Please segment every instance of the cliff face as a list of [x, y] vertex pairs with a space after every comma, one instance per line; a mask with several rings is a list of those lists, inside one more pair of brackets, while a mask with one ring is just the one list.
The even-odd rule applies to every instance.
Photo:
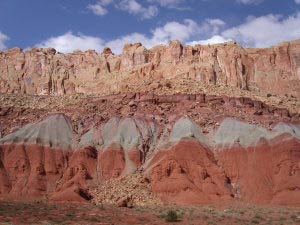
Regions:
[[281, 95], [286, 94], [300, 97], [300, 41], [287, 42], [267, 49], [244, 48], [232, 42], [214, 45], [183, 46], [179, 41], [171, 41], [168, 46], [157, 46], [148, 50], [139, 43], [125, 45], [122, 55], [115, 55], [106, 47], [101, 54], [91, 51], [82, 52], [78, 51], [68, 54], [61, 54], [52, 49], [32, 49], [25, 51], [18, 48], [11, 49], [0, 53], [0, 93], [22, 93], [44, 95], [44, 94], [57, 95], [76, 93], [109, 93], [120, 92], [125, 85], [132, 83], [140, 83], [147, 78], [158, 80], [178, 77], [186, 79], [190, 79], [209, 84], [235, 87], [252, 91], [260, 90], [266, 93], [272, 93]]

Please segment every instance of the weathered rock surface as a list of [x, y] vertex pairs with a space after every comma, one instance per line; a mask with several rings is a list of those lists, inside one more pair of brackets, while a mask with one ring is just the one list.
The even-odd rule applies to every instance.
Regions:
[[24, 51], [16, 47], [0, 53], [0, 92], [5, 93], [23, 93], [43, 95], [45, 94], [58, 95], [77, 93], [111, 93], [122, 92], [129, 84], [140, 83], [150, 78], [154, 80], [168, 79], [177, 77], [194, 80], [213, 85], [225, 85], [242, 89], [282, 95], [286, 94], [300, 97], [300, 41], [287, 42], [267, 49], [244, 48], [232, 42], [214, 45], [183, 46], [179, 41], [172, 41], [166, 46], [160, 45], [148, 50], [139, 43], [125, 45], [122, 55], [115, 55], [106, 47], [101, 54], [91, 51], [82, 52], [76, 51], [70, 54], [61, 54], [52, 49], [32, 49]]
[[281, 135], [281, 140], [295, 138], [300, 140], [300, 128], [299, 124], [285, 123], [278, 123], [271, 131], [257, 125], [253, 125], [230, 118], [224, 120], [217, 131], [214, 136], [214, 140], [216, 144], [218, 149], [226, 148], [231, 147], [237, 144], [241, 146], [247, 148], [245, 147], [253, 146], [257, 144], [262, 140], [266, 142], [272, 142], [271, 140]]
[[68, 157], [72, 155], [72, 149], [73, 129], [69, 118], [62, 114], [53, 114], [42, 121], [37, 123], [29, 124], [15, 132], [0, 139], [2, 182], [2, 193], [7, 194], [12, 197], [21, 197], [25, 198], [40, 197], [45, 194], [56, 190], [57, 181], [61, 178], [65, 169], [68, 165]]
[[[106, 179], [119, 177], [121, 175], [131, 174], [145, 162], [148, 151], [153, 151], [153, 149], [157, 140], [158, 126], [153, 122], [138, 118], [126, 118], [112, 117], [109, 121], [102, 126], [98, 131], [93, 129], [93, 128], [82, 137], [85, 139], [89, 139], [91, 141], [83, 143], [87, 146], [91, 145], [99, 149], [103, 149], [98, 158], [99, 166], [98, 170], [101, 175], [102, 179]], [[98, 145], [92, 145], [98, 141]], [[98, 136], [94, 134], [98, 132]], [[93, 133], [90, 133], [92, 129]], [[88, 138], [87, 135], [91, 136]]]
[[218, 166], [213, 153], [209, 148], [211, 145], [197, 124], [188, 118], [180, 118], [174, 125], [168, 138], [163, 145], [158, 146], [157, 150], [152, 158], [146, 167], [145, 172], [148, 175], [152, 185], [152, 191], [165, 201], [169, 201], [184, 204], [203, 204], [216, 201], [220, 202], [230, 200], [232, 194], [231, 185], [228, 178]]
[[[149, 182], [152, 192], [164, 201], [175, 202], [181, 204], [206, 204], [236, 200], [255, 203], [272, 204], [299, 205], [300, 191], [300, 171], [299, 167], [300, 157], [300, 123], [280, 122], [270, 131], [257, 125], [251, 125], [231, 118], [223, 120], [218, 129], [210, 134], [203, 133], [200, 124], [187, 117], [175, 118], [164, 124], [155, 119], [150, 119], [132, 116], [123, 118], [115, 117], [96, 126], [92, 126], [83, 134], [75, 130], [70, 119], [62, 114], [52, 114], [43, 120], [26, 126], [0, 139], [0, 198], [7, 199], [36, 199], [44, 197], [54, 201], [85, 201], [100, 195], [94, 192], [90, 195], [89, 190], [91, 186], [106, 184], [111, 179], [118, 178], [137, 173], [143, 174], [145, 182]], [[101, 200], [109, 197], [101, 195]], [[131, 199], [138, 199], [127, 194]], [[117, 192], [119, 187], [113, 187]]]
[[299, 139], [281, 140], [282, 136], [278, 136], [277, 138], [271, 139], [269, 143], [262, 141], [253, 146], [250, 146], [245, 148], [237, 145], [230, 148], [224, 149], [218, 153], [218, 159], [221, 166], [231, 180], [236, 193], [236, 198], [239, 198], [246, 202], [257, 203], [270, 203], [286, 205], [299, 205], [300, 198], [299, 183], [300, 178], [299, 167], [300, 153], [299, 155], [300, 144]]
[[182, 139], [170, 148], [159, 152], [155, 155], [147, 169], [148, 171], [152, 186], [152, 191], [165, 201], [175, 202], [181, 204], [207, 204], [213, 202], [219, 202], [231, 200], [231, 186], [224, 172], [218, 167], [213, 155], [213, 152], [207, 148], [202, 146], [201, 143], [194, 139]]
[[[155, 138], [155, 125], [145, 120], [128, 118], [122, 119], [114, 117], [99, 128], [99, 136], [95, 135], [89, 139], [92, 140], [99, 138], [99, 142], [95, 145], [86, 138], [87, 134], [83, 135], [76, 144], [78, 138], [73, 130], [70, 120], [62, 114], [53, 114], [42, 121], [28, 125], [0, 139], [0, 176], [1, 182], [0, 189], [0, 193], [7, 198], [20, 199], [30, 199], [45, 196], [52, 200], [75, 201], [89, 200], [89, 196], [86, 192], [90, 185], [123, 175], [135, 173], [145, 160], [146, 155], [154, 146]], [[92, 134], [93, 128], [86, 133]], [[84, 143], [82, 141], [83, 137], [88, 140]]]
[[221, 125], [214, 137], [217, 145], [217, 158], [221, 166], [230, 179], [236, 192], [236, 197], [248, 202], [261, 203], [270, 203], [290, 205], [298, 205], [300, 201], [300, 191], [299, 187], [300, 175], [300, 169], [299, 165], [300, 159], [300, 137], [299, 132], [300, 124], [295, 124], [279, 123], [270, 131], [258, 126], [248, 124], [230, 119], [226, 119]]
[[43, 146], [48, 147], [67, 149], [71, 149], [72, 145], [73, 134], [72, 125], [70, 119], [63, 114], [52, 114], [44, 120], [38, 123], [30, 124], [27, 125], [18, 130], [18, 131], [6, 136], [0, 140], [0, 145], [1, 143], [18, 144], [20, 143], [25, 144], [39, 144]]
[[39, 198], [48, 193], [54, 192], [56, 189], [56, 182], [59, 181], [63, 174], [64, 169], [68, 166], [68, 157], [72, 154], [69, 152], [65, 152], [61, 149], [46, 147], [36, 144], [4, 144], [0, 146], [1, 156], [1, 197], [6, 196], [10, 198], [20, 199], [24, 198], [25, 199]]

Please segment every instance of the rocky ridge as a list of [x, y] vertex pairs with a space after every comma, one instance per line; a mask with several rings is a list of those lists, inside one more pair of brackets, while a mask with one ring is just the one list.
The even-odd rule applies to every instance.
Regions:
[[[141, 84], [154, 87], [157, 80], [174, 79], [188, 79], [211, 85], [224, 86], [255, 92], [294, 96], [299, 98], [300, 76], [300, 41], [286, 42], [273, 47], [264, 49], [244, 48], [233, 42], [214, 45], [183, 46], [179, 41], [172, 41], [166, 46], [160, 45], [147, 49], [139, 43], [125, 45], [121, 55], [115, 55], [106, 47], [101, 54], [91, 50], [84, 52], [78, 51], [68, 54], [62, 54], [52, 49], [32, 49], [25, 51], [16, 47], [0, 53], [0, 89], [2, 93], [22, 93], [44, 95], [59, 95], [79, 93], [105, 95], [118, 93], [143, 91], [143, 89], [132, 90]], [[177, 90], [173, 89], [173, 95]]]
[[230, 97], [222, 95], [190, 94], [164, 95], [159, 95], [143, 93], [129, 93], [125, 94], [106, 96], [89, 96], [79, 95], [60, 97], [34, 96], [10, 94], [0, 94], [1, 101], [0, 114], [0, 134], [5, 135], [27, 124], [46, 117], [50, 113], [55, 113], [60, 112], [70, 117], [74, 128], [78, 132], [82, 134], [86, 132], [86, 128], [109, 120], [112, 116], [123, 117], [130, 117], [134, 115], [138, 117], [153, 119], [165, 124], [177, 118], [187, 115], [205, 128], [204, 132], [208, 132], [212, 129], [225, 117], [234, 117], [255, 124], [262, 124], [263, 127], [270, 129], [274, 123], [282, 121], [291, 122], [298, 122], [300, 113], [292, 108], [285, 108], [284, 105], [276, 104], [271, 105], [249, 97]]

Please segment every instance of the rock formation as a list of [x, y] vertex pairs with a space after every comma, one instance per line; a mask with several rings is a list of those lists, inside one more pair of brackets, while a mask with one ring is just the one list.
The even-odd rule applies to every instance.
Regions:
[[139, 43], [125, 45], [122, 55], [115, 56], [107, 47], [100, 54], [93, 51], [76, 51], [70, 54], [62, 54], [52, 49], [32, 49], [25, 51], [18, 48], [14, 48], [0, 53], [0, 93], [22, 93], [44, 95], [59, 95], [77, 93], [84, 93], [88, 94], [97, 93], [114, 93], [119, 92], [128, 85], [134, 83], [140, 83], [150, 78], [154, 80], [173, 78], [177, 77], [199, 81], [206, 84], [229, 86], [252, 91], [261, 91], [265, 93], [278, 94], [282, 95], [286, 94], [300, 97], [300, 41], [287, 42], [273, 47], [264, 49], [244, 48], [233, 42], [214, 45], [183, 46], [179, 41], [171, 41], [168, 46], [159, 45], [148, 50]]
[[[167, 46], [159, 45], [148, 50], [139, 43], [125, 45], [122, 55], [115, 56], [108, 47], [100, 54], [93, 51], [76, 51], [70, 54], [62, 54], [52, 49], [32, 49], [25, 51], [15, 48], [0, 53], [0, 199], [26, 200], [47, 199], [51, 201], [108, 202], [115, 201], [120, 205], [130, 205], [141, 201], [146, 204], [147, 195], [154, 202], [168, 202], [191, 205], [236, 202], [296, 206], [300, 204], [300, 41], [287, 42], [267, 49], [244, 48], [233, 42], [211, 45], [184, 46], [178, 41], [172, 41]], [[123, 188], [117, 187], [121, 182], [127, 185]], [[142, 193], [134, 193], [135, 187]], [[112, 189], [106, 192], [105, 188]]]
[[191, 204], [208, 203], [216, 201], [229, 200], [231, 197], [231, 186], [225, 174], [217, 165], [213, 153], [209, 148], [206, 138], [198, 126], [192, 121], [187, 118], [180, 118], [174, 125], [167, 143], [163, 146], [159, 146], [149, 164], [146, 168], [146, 172], [150, 177], [153, 192], [166, 201], [170, 201], [183, 204]]
[[230, 177], [233, 185], [236, 191], [236, 197], [249, 202], [268, 203], [273, 203], [289, 205], [297, 205], [300, 201], [300, 192], [299, 188], [300, 174], [299, 170], [300, 154], [300, 124], [290, 124], [280, 123], [275, 126], [271, 132], [258, 126], [248, 124], [230, 119], [226, 119], [221, 125], [214, 137], [216, 143], [217, 157], [226, 174]]
[[164, 125], [142, 118], [132, 117], [123, 119], [115, 117], [97, 127], [92, 128], [82, 135], [74, 131], [70, 120], [62, 114], [53, 114], [43, 120], [26, 126], [0, 139], [0, 197], [6, 199], [37, 199], [44, 196], [54, 201], [85, 201], [93, 198], [88, 191], [90, 187], [108, 180], [140, 172], [149, 180], [152, 192], [164, 201], [173, 202], [180, 204], [203, 204], [229, 202], [235, 199], [247, 202], [270, 204], [298, 205], [300, 196], [300, 175], [299, 171], [300, 151], [300, 124], [279, 123], [270, 131], [256, 125], [252, 125], [229, 118], [224, 120], [212, 136], [204, 135], [200, 126], [186, 116]]

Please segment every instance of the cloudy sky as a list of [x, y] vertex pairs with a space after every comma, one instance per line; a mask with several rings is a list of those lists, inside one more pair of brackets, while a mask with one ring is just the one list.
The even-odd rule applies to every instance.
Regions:
[[177, 39], [184, 43], [193, 45], [198, 44], [218, 43], [230, 40], [234, 40], [244, 46], [266, 47], [288, 40], [300, 39], [300, 0], [0, 0], [0, 51], [17, 46], [25, 49], [33, 47], [53, 47], [61, 52], [68, 53], [77, 49], [84, 50], [93, 49], [100, 51], [107, 46], [111, 48], [118, 55], [122, 50], [124, 43], [131, 43], [140, 42], [148, 48], [158, 44], [166, 44], [171, 40]]

